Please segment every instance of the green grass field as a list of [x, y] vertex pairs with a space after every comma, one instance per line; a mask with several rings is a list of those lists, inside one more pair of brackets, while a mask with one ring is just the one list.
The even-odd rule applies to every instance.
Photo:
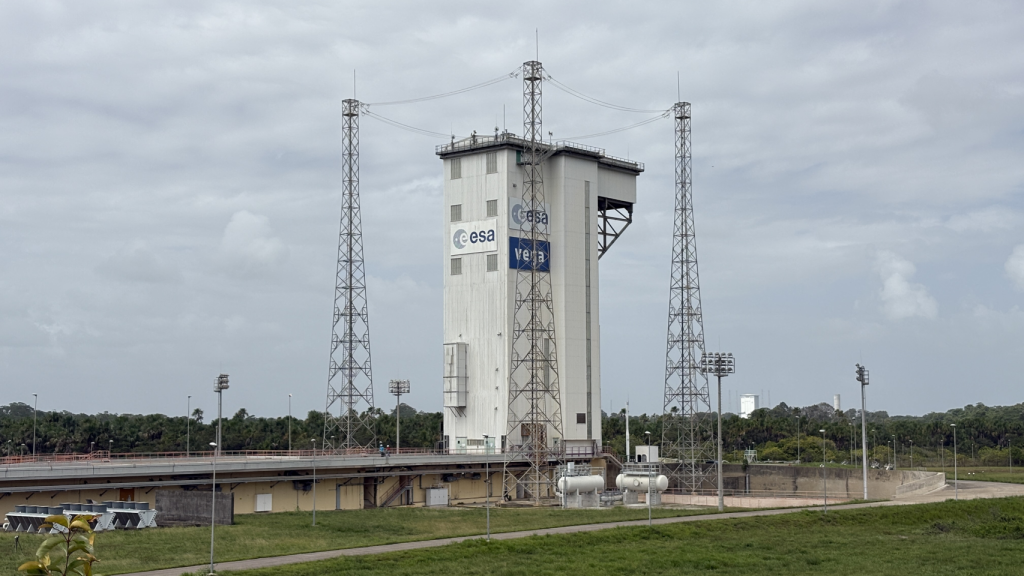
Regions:
[[[218, 526], [216, 532], [216, 559], [224, 561], [477, 534], [485, 532], [485, 510], [481, 508], [395, 508], [387, 509], [344, 511], [322, 511], [317, 513], [317, 527], [312, 527], [310, 512], [292, 512], [261, 515], [238, 515], [234, 526]], [[95, 568], [103, 575], [154, 569], [205, 564], [209, 561], [209, 528], [186, 527], [97, 533], [96, 546], [101, 563]], [[522, 509], [517, 508], [491, 509], [491, 532], [500, 532], [647, 518], [647, 509], [628, 509], [620, 506], [610, 509], [598, 510]], [[0, 532], [0, 574], [13, 574], [19, 564], [32, 559], [44, 536], [21, 534], [21, 552], [13, 555], [14, 534]], [[653, 517], [689, 515], [708, 511], [653, 509]]]
[[[1008, 467], [980, 466], [982, 467], [959, 467], [957, 471], [958, 480], [986, 481], [1024, 484], [1024, 469], [1015, 466], [1012, 470]], [[929, 467], [927, 470], [946, 473], [947, 481], [951, 483], [954, 478], [954, 472], [952, 467], [948, 466], [944, 468], [946, 469]]]
[[522, 576], [573, 574], [604, 575], [638, 574], [796, 575], [815, 574], [844, 575], [1024, 575], [1024, 498], [978, 500], [831, 512], [799, 512], [779, 516], [732, 520], [716, 520], [648, 528], [620, 528], [584, 534], [534, 537], [502, 542], [477, 540], [431, 549], [352, 558], [344, 558], [250, 571], [230, 573], [234, 576], [317, 576], [339, 574], [388, 575], [473, 575], [496, 574]]

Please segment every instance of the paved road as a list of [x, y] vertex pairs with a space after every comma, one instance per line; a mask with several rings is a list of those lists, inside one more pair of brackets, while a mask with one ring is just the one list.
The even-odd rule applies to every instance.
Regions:
[[[215, 566], [220, 570], [237, 570], [263, 568], [347, 556], [358, 556], [436, 547], [482, 537], [481, 535], [411, 542], [280, 556], [219, 563]], [[927, 494], [912, 496], [895, 500], [830, 506], [830, 509], [841, 510], [938, 502], [958, 497], [962, 499], [995, 498], [1014, 496], [1024, 496], [1024, 485], [960, 480], [958, 490], [951, 485]], [[619, 527], [642, 526], [647, 524], [646, 520], [567, 526], [555, 528], [492, 534], [491, 538], [495, 540], [507, 540], [532, 536], [589, 532]], [[821, 506], [724, 513], [655, 519], [652, 524], [659, 525], [687, 522], [780, 515], [807, 510], [820, 510]], [[194, 572], [208, 567], [204, 565], [134, 573], [124, 576], [178, 576], [186, 572]]]

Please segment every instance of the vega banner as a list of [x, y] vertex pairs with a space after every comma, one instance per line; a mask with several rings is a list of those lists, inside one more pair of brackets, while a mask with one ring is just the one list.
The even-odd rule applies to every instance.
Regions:
[[509, 237], [509, 264], [511, 269], [524, 270], [535, 270], [545, 272], [550, 272], [550, 242], [538, 240], [534, 243], [529, 240], [516, 237]]

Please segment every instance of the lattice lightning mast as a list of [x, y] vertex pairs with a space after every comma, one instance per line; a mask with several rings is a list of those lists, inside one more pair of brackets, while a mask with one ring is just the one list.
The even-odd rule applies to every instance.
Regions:
[[680, 463], [674, 475], [681, 488], [691, 491], [714, 487], [715, 469], [705, 463], [716, 459], [712, 431], [710, 394], [706, 375], [700, 370], [700, 363], [705, 349], [694, 224], [691, 181], [690, 103], [680, 102], [674, 105], [676, 152], [675, 159], [676, 195], [668, 321], [666, 374], [664, 397], [664, 422], [662, 444], [666, 457], [677, 459]]
[[[335, 453], [374, 445], [376, 441], [373, 425], [374, 410], [369, 330], [359, 195], [359, 126], [360, 102], [355, 99], [344, 99], [342, 113], [342, 198], [331, 348], [323, 442], [324, 452]], [[337, 414], [332, 414], [332, 408], [337, 408]]]
[[[540, 262], [538, 255], [546, 252], [548, 229], [533, 219], [525, 219], [519, 230], [521, 247], [524, 243], [533, 255], [528, 264], [517, 266], [510, 365], [508, 414], [504, 472], [504, 486], [511, 491], [522, 485], [535, 505], [539, 505], [541, 497], [553, 492], [554, 484], [552, 460], [559, 457], [559, 449], [549, 444], [553, 437], [563, 438], [551, 279], [546, 263]], [[537, 61], [529, 61], [523, 64], [524, 94], [524, 138], [528, 146], [523, 152], [524, 178], [522, 192], [522, 205], [533, 214], [544, 212], [543, 163], [551, 149], [543, 144], [542, 117], [542, 64]], [[512, 463], [529, 460], [529, 469], [517, 475], [511, 469]]]

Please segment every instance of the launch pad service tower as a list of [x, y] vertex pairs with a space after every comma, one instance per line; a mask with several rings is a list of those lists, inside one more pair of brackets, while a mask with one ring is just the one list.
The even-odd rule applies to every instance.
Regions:
[[[562, 431], [547, 431], [546, 444], [567, 456], [592, 457], [601, 442], [601, 394], [599, 288], [599, 260], [631, 221], [636, 195], [636, 178], [644, 169], [642, 163], [608, 156], [601, 149], [567, 142], [542, 143], [544, 200], [540, 210], [531, 211], [523, 208], [524, 155], [531, 143], [510, 133], [497, 133], [493, 136], [475, 136], [438, 146], [437, 153], [444, 163], [444, 443], [454, 453], [494, 453], [505, 450], [509, 408], [509, 373], [517, 271], [531, 268], [550, 275], [555, 341], [541, 344], [557, 349], [557, 381]], [[534, 246], [523, 240], [524, 221], [536, 223], [548, 237]]]

